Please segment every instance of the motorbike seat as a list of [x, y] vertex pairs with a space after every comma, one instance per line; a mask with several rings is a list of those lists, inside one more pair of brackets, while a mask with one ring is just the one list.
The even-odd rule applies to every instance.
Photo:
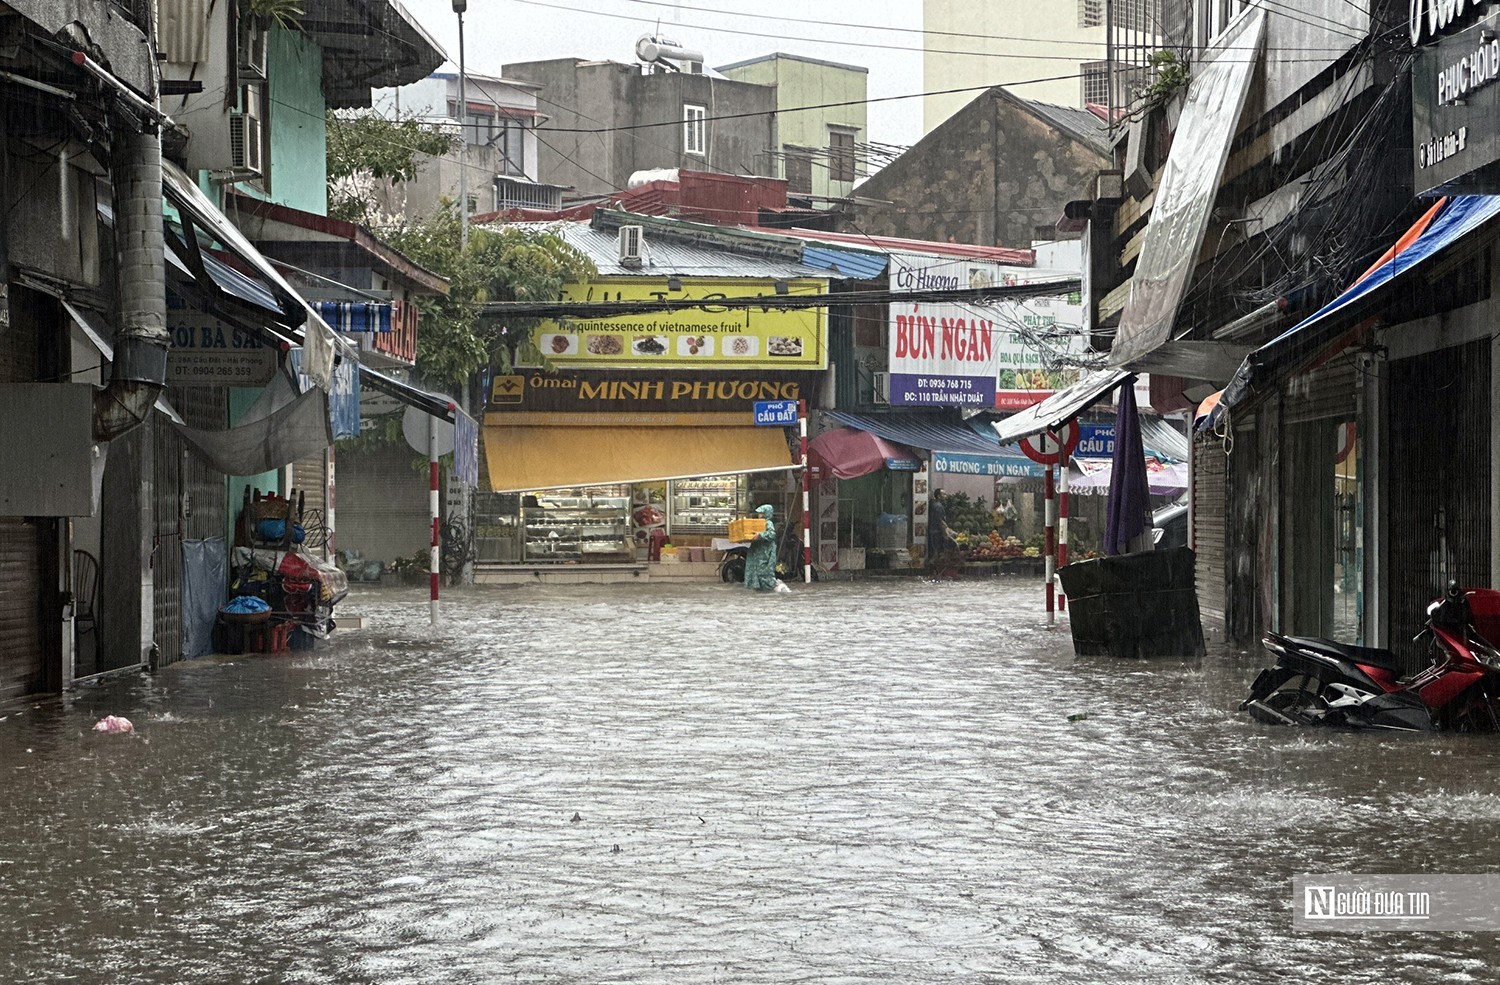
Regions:
[[1355, 663], [1395, 671], [1404, 670], [1401, 660], [1390, 651], [1382, 648], [1363, 647], [1324, 639], [1301, 637], [1286, 637], [1290, 642], [1307, 649], [1346, 659]]

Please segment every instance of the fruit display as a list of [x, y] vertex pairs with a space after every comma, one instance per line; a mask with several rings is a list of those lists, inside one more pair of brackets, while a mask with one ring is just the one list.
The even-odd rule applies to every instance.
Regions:
[[966, 535], [961, 535], [958, 539], [961, 547], [967, 546], [970, 560], [981, 561], [1003, 560], [1027, 556], [1038, 556], [1034, 548], [1024, 547], [1020, 540], [1014, 537], [1001, 537], [997, 531], [991, 530], [987, 536], [980, 538], [969, 538], [966, 546], [964, 540]]

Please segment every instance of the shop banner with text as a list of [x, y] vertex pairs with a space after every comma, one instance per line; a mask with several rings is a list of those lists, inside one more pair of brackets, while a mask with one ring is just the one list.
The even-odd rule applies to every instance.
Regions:
[[[1080, 356], [1086, 348], [1084, 307], [1080, 294], [990, 304], [896, 303], [890, 306], [890, 404], [1018, 410], [1037, 402], [1078, 378], [1077, 369], [1057, 369], [1058, 356]], [[988, 261], [893, 253], [889, 285], [893, 291], [981, 288], [1079, 276], [1077, 269], [1011, 267]]]
[[815, 371], [772, 373], [727, 373], [553, 372], [529, 370], [492, 378], [487, 409], [489, 413], [536, 411], [578, 412], [582, 413], [659, 411], [670, 412], [745, 412], [745, 423], [750, 424], [755, 403], [763, 401], [797, 401], [813, 393], [818, 376]]
[[[776, 296], [776, 281], [767, 279], [733, 279], [681, 278], [681, 290], [670, 290], [665, 277], [611, 277], [564, 287], [562, 300], [580, 302], [672, 300], [681, 299], [702, 300], [703, 306], [683, 310], [604, 318], [545, 320], [533, 333], [538, 350], [557, 367], [644, 368], [663, 366], [723, 369], [825, 368], [827, 364], [826, 309], [778, 310], [772, 307], [731, 311], [714, 305], [714, 300], [730, 297]], [[826, 280], [798, 279], [785, 282], [788, 295], [826, 293]]]

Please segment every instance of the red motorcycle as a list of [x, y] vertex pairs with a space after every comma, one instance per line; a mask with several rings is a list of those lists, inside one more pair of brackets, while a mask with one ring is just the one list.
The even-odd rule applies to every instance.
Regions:
[[1264, 723], [1416, 731], [1449, 731], [1500, 732], [1500, 651], [1490, 640], [1500, 640], [1500, 591], [1484, 589], [1459, 590], [1453, 582], [1445, 595], [1427, 607], [1427, 626], [1415, 639], [1429, 641], [1431, 665], [1415, 674], [1402, 677], [1400, 660], [1388, 650], [1355, 646], [1317, 638], [1268, 635], [1262, 642], [1277, 658], [1277, 664], [1261, 672], [1241, 708]]

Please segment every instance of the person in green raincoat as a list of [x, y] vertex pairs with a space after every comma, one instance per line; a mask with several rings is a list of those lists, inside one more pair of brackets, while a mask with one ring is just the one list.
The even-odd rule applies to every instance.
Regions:
[[744, 572], [744, 583], [746, 587], [759, 590], [774, 590], [776, 583], [775, 565], [776, 561], [776, 532], [773, 520], [774, 508], [771, 504], [763, 504], [754, 511], [766, 521], [765, 529], [753, 538], [748, 549]]

